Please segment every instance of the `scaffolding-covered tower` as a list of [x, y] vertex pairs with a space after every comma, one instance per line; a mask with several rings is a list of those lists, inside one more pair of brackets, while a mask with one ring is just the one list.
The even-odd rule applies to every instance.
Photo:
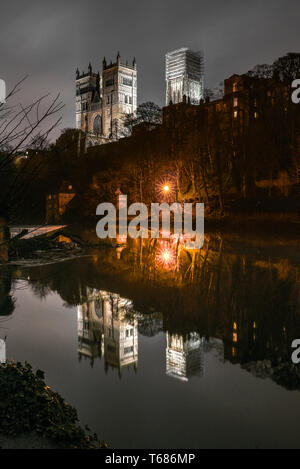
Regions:
[[184, 94], [188, 100], [190, 100], [191, 104], [199, 104], [204, 94], [204, 57], [203, 52], [194, 52], [185, 47], [166, 53], [166, 105], [168, 106], [171, 102], [175, 104], [183, 101]]

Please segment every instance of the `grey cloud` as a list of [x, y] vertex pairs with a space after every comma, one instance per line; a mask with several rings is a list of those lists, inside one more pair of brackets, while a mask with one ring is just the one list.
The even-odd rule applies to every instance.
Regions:
[[298, 20], [300, 11], [299, 0], [259, 0], [246, 1], [236, 0], [159, 0], [119, 0], [57, 1], [15, 0], [1, 5], [0, 31], [1, 62], [0, 77], [5, 79], [9, 86], [26, 74], [31, 75], [24, 90], [24, 99], [29, 100], [40, 94], [61, 92], [65, 105], [63, 127], [74, 126], [74, 79], [76, 67], [86, 69], [90, 59], [96, 69], [100, 69], [103, 56], [113, 60], [118, 50], [124, 58], [130, 60], [136, 55], [138, 68], [138, 101], [152, 100], [162, 105], [164, 101], [164, 55], [166, 51], [182, 46], [188, 46], [195, 50], [204, 49], [206, 58], [206, 85], [213, 86], [234, 72], [243, 73], [258, 63], [271, 63], [277, 57], [289, 51], [300, 51], [300, 40]]

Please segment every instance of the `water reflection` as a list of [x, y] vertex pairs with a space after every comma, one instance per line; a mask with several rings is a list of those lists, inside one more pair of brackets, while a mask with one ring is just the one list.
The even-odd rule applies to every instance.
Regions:
[[5, 340], [1, 339], [0, 340], [0, 364], [2, 364], [6, 362], [6, 345]]
[[290, 362], [290, 346], [293, 339], [300, 336], [300, 254], [297, 248], [269, 243], [246, 243], [241, 238], [206, 234], [203, 249], [189, 250], [182, 239], [118, 239], [117, 244], [93, 251], [89, 257], [79, 258], [62, 264], [15, 269], [0, 282], [0, 301], [2, 314], [11, 314], [13, 307], [10, 291], [11, 279], [27, 278], [34, 294], [44, 299], [51, 292], [57, 292], [66, 304], [77, 307], [78, 323], [78, 353], [80, 359], [89, 359], [92, 366], [97, 358], [103, 360], [105, 370], [114, 369], [121, 375], [125, 367], [137, 371], [138, 359], [138, 332], [151, 338], [163, 331], [166, 335], [166, 375], [186, 381], [193, 376], [203, 376], [205, 348], [216, 339], [223, 343], [222, 359], [238, 364], [253, 372], [253, 363], [266, 362], [268, 368], [276, 368], [279, 363]]
[[79, 358], [83, 357], [88, 357], [93, 365], [94, 359], [104, 357], [105, 371], [110, 367], [117, 370], [121, 376], [123, 367], [133, 367], [136, 371], [138, 362], [138, 326], [136, 313], [132, 312], [132, 302], [111, 292], [87, 288], [87, 301], [78, 307], [78, 346]]
[[170, 334], [168, 331], [166, 335], [167, 340], [166, 355], [166, 371], [167, 375], [177, 378], [183, 381], [188, 381], [191, 376], [203, 376], [204, 368], [204, 338], [201, 338], [198, 333], [193, 333], [186, 337], [176, 334]]

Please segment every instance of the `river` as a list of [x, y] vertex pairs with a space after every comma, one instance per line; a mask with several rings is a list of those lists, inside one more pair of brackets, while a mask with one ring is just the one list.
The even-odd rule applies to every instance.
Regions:
[[81, 420], [114, 448], [268, 448], [300, 447], [298, 432], [300, 412], [300, 387], [288, 371], [280, 372], [281, 363], [291, 365], [291, 342], [300, 335], [300, 249], [297, 240], [256, 236], [249, 238], [227, 234], [206, 234], [203, 249], [186, 250], [184, 244], [175, 240], [140, 240], [118, 239], [118, 246], [92, 249], [87, 256], [45, 266], [12, 266], [0, 269], [0, 339], [6, 338], [6, 358], [29, 363], [45, 371], [47, 383], [77, 409]]

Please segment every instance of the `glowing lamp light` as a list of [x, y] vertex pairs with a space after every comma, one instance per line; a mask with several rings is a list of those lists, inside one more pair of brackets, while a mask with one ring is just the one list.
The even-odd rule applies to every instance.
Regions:
[[161, 199], [171, 198], [176, 195], [175, 194], [175, 181], [171, 180], [173, 179], [169, 177], [161, 177], [156, 181], [155, 186], [157, 194], [161, 197]]
[[176, 256], [174, 250], [169, 248], [164, 245], [158, 250], [156, 257], [156, 266], [161, 269], [164, 270], [172, 270], [175, 268], [176, 264]]
[[169, 252], [168, 251], [164, 251], [166, 252], [163, 252], [162, 256], [164, 261], [167, 262], [170, 260], [171, 256]]

